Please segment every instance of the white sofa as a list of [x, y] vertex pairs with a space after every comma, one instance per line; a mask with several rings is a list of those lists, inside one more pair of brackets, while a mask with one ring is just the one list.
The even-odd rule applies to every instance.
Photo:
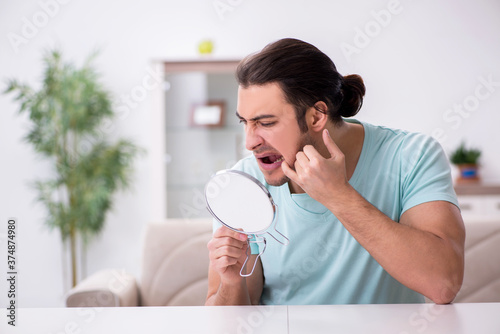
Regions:
[[[68, 307], [129, 306], [168, 306], [203, 305], [206, 297], [207, 290], [208, 252], [206, 246], [211, 237], [212, 229], [212, 219], [184, 220], [171, 219], [166, 222], [148, 224], [143, 243], [143, 250], [141, 279], [137, 280], [131, 275], [119, 270], [103, 270], [87, 278], [69, 292], [66, 302]], [[454, 302], [500, 302], [500, 220], [492, 223], [471, 222], [466, 224], [466, 238], [465, 271], [463, 287]]]
[[203, 305], [207, 294], [208, 274], [208, 256], [207, 243], [210, 239], [212, 234], [212, 219], [170, 219], [166, 221], [148, 224], [144, 235], [141, 276], [140, 280], [125, 272], [114, 269], [108, 269], [97, 272], [81, 282], [67, 294], [66, 303], [67, 307], [128, 306], [170, 306]]
[[488, 222], [466, 222], [465, 261], [465, 268], [463, 285], [461, 290], [456, 297], [455, 302], [500, 302], [500, 218], [498, 221]]

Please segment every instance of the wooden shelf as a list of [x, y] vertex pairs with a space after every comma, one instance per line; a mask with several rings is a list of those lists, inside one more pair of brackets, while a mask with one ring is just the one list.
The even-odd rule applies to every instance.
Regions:
[[209, 73], [231, 72], [235, 72], [238, 65], [241, 59], [223, 59], [197, 58], [199, 59], [179, 60], [166, 60], [162, 62], [164, 69], [165, 73], [192, 72], [199, 71]]
[[476, 184], [458, 184], [454, 185], [455, 191], [458, 196], [463, 195], [500, 195], [500, 185], [496, 184], [483, 184], [480, 183]]

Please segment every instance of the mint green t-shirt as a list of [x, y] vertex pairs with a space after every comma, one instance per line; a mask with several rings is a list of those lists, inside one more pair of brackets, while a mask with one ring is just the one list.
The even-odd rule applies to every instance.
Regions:
[[[267, 235], [267, 247], [261, 258], [265, 280], [261, 304], [286, 304], [290, 305], [315, 304], [415, 303], [425, 301], [422, 295], [404, 286], [387, 273], [363, 247], [355, 240], [336, 217], [321, 204], [305, 194], [291, 194], [287, 183], [279, 187], [270, 186], [266, 183], [254, 157], [250, 156], [239, 161], [234, 168], [246, 172], [261, 181], [270, 192], [278, 208], [277, 229], [291, 240], [286, 247]], [[424, 135], [364, 123], [365, 137], [361, 153], [354, 173], [349, 182], [364, 198], [397, 223], [405, 211], [421, 203], [432, 201], [447, 201], [459, 206], [452, 184], [448, 161], [440, 145], [431, 137]], [[253, 246], [252, 253], [258, 252]]]

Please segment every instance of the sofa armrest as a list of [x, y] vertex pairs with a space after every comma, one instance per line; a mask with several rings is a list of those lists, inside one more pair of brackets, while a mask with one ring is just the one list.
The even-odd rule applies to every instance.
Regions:
[[122, 270], [112, 269], [107, 269], [95, 273], [83, 280], [68, 292], [66, 299], [66, 307], [103, 307], [126, 306], [139, 306], [139, 291], [137, 283], [134, 277]]

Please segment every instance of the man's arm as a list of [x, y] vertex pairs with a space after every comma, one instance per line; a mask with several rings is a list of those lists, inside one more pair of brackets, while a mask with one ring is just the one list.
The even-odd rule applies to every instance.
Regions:
[[389, 274], [406, 286], [424, 295], [437, 303], [448, 303], [452, 301], [462, 285], [464, 262], [464, 247], [465, 233], [462, 219], [457, 207], [450, 203], [442, 201], [430, 202], [418, 205], [406, 211], [402, 216], [399, 224], [393, 221], [363, 198], [347, 181], [345, 167], [345, 157], [326, 131], [323, 134], [323, 139], [331, 155], [330, 159], [325, 159], [311, 146], [305, 146], [303, 152], [298, 153], [294, 171], [284, 162], [282, 167], [286, 175], [312, 197], [327, 207], [342, 223], [351, 234], [374, 258]]
[[464, 245], [465, 235], [463, 222], [457, 207], [449, 202], [439, 201], [424, 203], [407, 210], [402, 216], [399, 224], [393, 221], [368, 202], [352, 189], [352, 194], [344, 196], [343, 205], [332, 207], [333, 212], [351, 234], [374, 258], [390, 275], [409, 288], [422, 294], [438, 304], [449, 303], [454, 299], [462, 284], [464, 268]]
[[213, 237], [208, 244], [210, 262], [208, 280], [209, 280], [208, 293], [205, 305], [255, 305], [259, 303], [263, 287], [263, 274], [262, 265], [260, 259], [256, 259], [257, 255], [251, 255], [246, 265], [247, 269], [252, 268], [255, 261], [258, 261], [252, 275], [248, 277], [240, 277], [240, 271], [245, 260], [248, 246], [247, 237], [245, 234], [235, 232], [225, 227], [221, 227], [215, 232]]

